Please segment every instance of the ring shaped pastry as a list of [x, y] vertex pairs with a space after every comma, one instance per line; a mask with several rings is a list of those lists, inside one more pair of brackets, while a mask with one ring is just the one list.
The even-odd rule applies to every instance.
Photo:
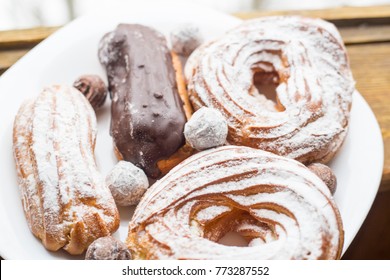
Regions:
[[[171, 170], [164, 178], [157, 182], [148, 190], [138, 206], [130, 223], [127, 243], [137, 259], [314, 259], [336, 259], [340, 257], [343, 243], [343, 230], [340, 215], [328, 189], [321, 179], [299, 162], [267, 152], [243, 146], [225, 146], [195, 154]], [[227, 246], [217, 243], [228, 232], [237, 232], [248, 241], [248, 247]]]
[[[250, 146], [299, 160], [304, 163], [329, 161], [340, 147], [346, 135], [351, 105], [352, 95], [355, 89], [346, 51], [338, 32], [332, 24], [321, 20], [290, 16], [288, 17], [268, 17], [245, 22], [219, 39], [198, 48], [190, 57], [185, 71], [189, 86], [190, 100], [195, 109], [205, 106], [218, 109], [228, 120], [229, 128], [228, 142], [232, 144]], [[276, 87], [276, 97], [265, 98], [263, 87]]]

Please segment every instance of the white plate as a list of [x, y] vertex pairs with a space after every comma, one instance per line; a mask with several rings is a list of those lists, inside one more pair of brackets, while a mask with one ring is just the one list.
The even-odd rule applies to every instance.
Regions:
[[[25, 220], [19, 195], [12, 151], [12, 129], [14, 117], [23, 100], [37, 96], [43, 87], [55, 83], [64, 83], [70, 85], [79, 75], [89, 73], [106, 77], [97, 59], [97, 48], [99, 39], [107, 32], [113, 29], [119, 22], [140, 23], [154, 27], [166, 34], [180, 23], [196, 23], [207, 40], [221, 35], [227, 30], [240, 23], [239, 19], [209, 9], [179, 5], [174, 6], [154, 4], [153, 8], [139, 5], [130, 9], [113, 9], [105, 15], [95, 13], [76, 20], [49, 37], [25, 56], [0, 78], [0, 156], [0, 255], [7, 259], [58, 259], [75, 258], [62, 251], [54, 253], [45, 250], [40, 241], [32, 235]], [[331, 165], [338, 178], [338, 188], [335, 198], [341, 212], [345, 231], [344, 252], [353, 239], [364, 220], [371, 206], [380, 182], [383, 164], [383, 145], [380, 131], [373, 113], [360, 94], [354, 94], [350, 130], [344, 146]], [[105, 175], [116, 162], [112, 149], [112, 141], [109, 135], [109, 101], [98, 115], [98, 127], [99, 131], [95, 153], [101, 170]], [[121, 217], [121, 225], [115, 236], [124, 241], [127, 233], [127, 226], [133, 209], [123, 207], [120, 211]]]

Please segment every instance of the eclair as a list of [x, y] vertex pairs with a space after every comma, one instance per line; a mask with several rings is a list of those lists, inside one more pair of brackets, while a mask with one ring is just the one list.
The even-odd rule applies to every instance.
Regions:
[[18, 111], [15, 119], [13, 131], [13, 148], [24, 212], [30, 229], [35, 236], [42, 240], [43, 245], [50, 251], [56, 251], [62, 248], [72, 254], [82, 254], [93, 241], [100, 237], [109, 235], [117, 230], [119, 226], [119, 214], [109, 188], [105, 186], [105, 180], [98, 170], [95, 162], [94, 151], [97, 129], [96, 116], [87, 99], [76, 88], [64, 86], [52, 86], [47, 88], [34, 100], [25, 102]]
[[185, 143], [183, 132], [186, 118], [182, 100], [179, 94], [176, 78], [181, 75], [176, 75], [171, 53], [167, 46], [165, 36], [153, 29], [139, 24], [120, 24], [115, 30], [105, 35], [100, 42], [99, 51], [99, 60], [105, 68], [107, 74], [110, 94], [112, 102], [111, 109], [111, 126], [110, 133], [113, 138], [115, 150], [118, 158], [131, 162], [144, 170], [148, 177], [155, 178], [161, 176], [161, 170], [158, 165], [158, 161], [166, 161], [178, 151]]

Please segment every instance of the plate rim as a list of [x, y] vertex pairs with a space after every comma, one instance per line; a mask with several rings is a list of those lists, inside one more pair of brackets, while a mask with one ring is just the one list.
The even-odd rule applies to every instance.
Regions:
[[[10, 75], [12, 77], [13, 73], [30, 60], [36, 56], [36, 54], [45, 50], [45, 48], [50, 48], [52, 44], [67, 32], [72, 26], [76, 26], [81, 23], [87, 21], [100, 18], [101, 17], [100, 12], [91, 12], [72, 21], [56, 31], [50, 36], [36, 46], [0, 76], [0, 88], [2, 87], [3, 81], [7, 80]], [[379, 157], [381, 169], [378, 168], [376, 178], [370, 179], [376, 187], [374, 192], [371, 193], [371, 197], [369, 203], [366, 204], [365, 214], [359, 226], [354, 229], [353, 237], [349, 242], [344, 241], [343, 254], [345, 253], [363, 224], [372, 206], [380, 186], [382, 176], [384, 161], [384, 145], [379, 124], [372, 110], [362, 95], [357, 91], [355, 92], [356, 98], [368, 109], [370, 116], [368, 117], [375, 119], [375, 125], [369, 133], [378, 134], [381, 141], [378, 141]], [[200, 9], [202, 10], [206, 9], [213, 13], [219, 14], [226, 17], [233, 18], [239, 22], [242, 20], [233, 16], [208, 8], [195, 5], [196, 9]], [[0, 246], [0, 256], [5, 259], [13, 253], [10, 254], [5, 250], [3, 246]], [[0, 239], [5, 239], [5, 236], [1, 236]], [[189, 5], [184, 5], [187, 10]], [[4, 126], [0, 126], [1, 130]], [[0, 221], [1, 225], [4, 221]], [[0, 244], [3, 244], [2, 240]]]

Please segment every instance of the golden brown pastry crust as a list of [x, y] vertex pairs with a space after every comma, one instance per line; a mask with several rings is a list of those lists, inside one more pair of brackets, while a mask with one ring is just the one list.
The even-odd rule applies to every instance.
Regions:
[[[138, 205], [130, 222], [127, 243], [135, 259], [339, 259], [342, 251], [344, 235], [341, 217], [332, 196], [323, 181], [302, 164], [297, 161], [252, 148], [241, 146], [225, 146], [195, 154], [178, 165], [164, 177], [149, 188]], [[216, 242], [231, 230], [237, 232], [249, 243], [248, 247], [225, 246]]]
[[175, 70], [176, 74], [176, 79], [178, 90], [178, 92], [183, 103], [183, 107], [187, 120], [187, 121], [191, 118], [193, 111], [189, 98], [187, 90], [187, 87], [183, 71], [183, 66], [179, 55], [172, 51], [171, 53], [173, 66]]
[[[228, 142], [232, 144], [248, 146], [272, 152], [279, 155], [295, 159], [306, 164], [313, 162], [325, 163], [332, 159], [341, 146], [347, 133], [352, 97], [355, 87], [346, 51], [339, 33], [333, 25], [322, 20], [293, 16], [267, 17], [247, 21], [215, 41], [202, 45], [191, 55], [186, 65], [185, 72], [188, 83], [189, 98], [195, 110], [205, 106], [217, 109], [226, 117], [229, 127]], [[267, 99], [265, 89], [258, 89], [253, 80], [261, 81], [264, 87], [272, 84], [276, 92], [275, 100]]]
[[34, 235], [41, 239], [43, 244], [48, 250], [56, 251], [62, 248], [72, 254], [80, 254], [97, 238], [114, 232], [119, 226], [119, 214], [109, 189], [105, 186], [104, 179], [97, 169], [93, 153], [96, 136], [96, 119], [93, 109], [83, 95], [74, 88], [62, 86], [52, 86], [47, 88], [33, 101], [28, 101], [22, 105], [16, 116], [13, 131], [13, 146], [24, 212], [30, 228]]
[[[183, 107], [187, 120], [187, 121], [191, 118], [193, 111], [192, 107], [190, 103], [187, 91], [187, 88], [183, 72], [183, 67], [179, 55], [172, 51], [172, 58], [173, 66], [176, 72], [176, 79], [178, 88], [178, 92], [183, 103]], [[191, 146], [187, 143], [183, 146], [175, 153], [167, 159], [160, 160], [157, 164], [160, 170], [162, 175], [167, 174], [171, 169], [184, 160], [196, 152]]]

